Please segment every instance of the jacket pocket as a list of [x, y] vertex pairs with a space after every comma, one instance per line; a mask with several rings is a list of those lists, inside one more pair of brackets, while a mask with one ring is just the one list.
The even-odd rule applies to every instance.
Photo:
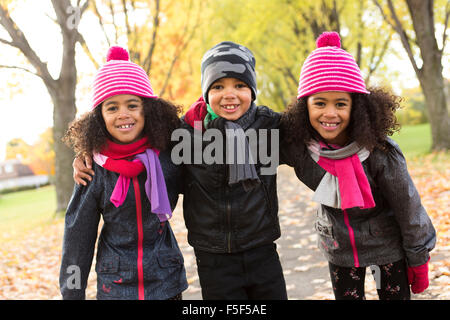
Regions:
[[102, 273], [106, 274], [117, 273], [119, 269], [119, 256], [109, 256], [101, 259], [97, 263], [95, 268], [97, 273]]
[[314, 226], [319, 235], [333, 239], [333, 229], [332, 225], [328, 225], [319, 220], [317, 220]]
[[181, 265], [184, 263], [182, 255], [177, 252], [179, 251], [171, 250], [162, 250], [159, 254], [157, 258], [159, 264], [161, 268], [168, 268], [177, 267]]
[[135, 276], [129, 269], [128, 264], [124, 261], [121, 262], [119, 256], [115, 255], [116, 256], [106, 256], [101, 258], [97, 263], [95, 269], [97, 273], [97, 299], [124, 299], [133, 297], [133, 293], [128, 286], [135, 282]]
[[326, 224], [324, 224], [322, 220], [317, 220], [315, 223], [315, 228], [318, 233], [319, 237], [318, 238], [318, 246], [327, 252], [331, 254], [331, 253], [335, 253], [339, 248], [339, 244], [335, 237], [334, 237], [332, 225]]
[[[153, 287], [157, 287], [161, 285], [165, 288], [179, 288], [185, 279], [184, 261], [182, 256], [180, 252], [176, 249], [167, 249], [159, 251], [159, 252], [156, 258], [157, 261], [156, 266], [154, 264], [146, 267], [146, 271], [152, 271], [150, 272], [144, 272], [144, 278], [147, 283], [153, 282]], [[150, 290], [151, 286], [146, 289]]]
[[316, 220], [314, 225], [315, 229], [319, 234], [320, 235], [330, 238], [334, 238], [332, 225], [323, 209], [321, 205], [319, 205], [317, 209], [316, 216]]
[[318, 239], [318, 246], [327, 252], [330, 253], [336, 252], [337, 249], [339, 249], [339, 244], [334, 233], [333, 226], [329, 221], [323, 209], [320, 205], [317, 212], [317, 219], [315, 222], [314, 226], [319, 236]]

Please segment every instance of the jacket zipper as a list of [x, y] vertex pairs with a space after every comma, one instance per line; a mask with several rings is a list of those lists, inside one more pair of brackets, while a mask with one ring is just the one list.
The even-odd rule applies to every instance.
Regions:
[[229, 188], [227, 184], [228, 179], [229, 171], [228, 167], [226, 165], [224, 166], [225, 172], [225, 191], [226, 207], [227, 223], [228, 227], [227, 236], [227, 252], [231, 254], [231, 204], [229, 198]]
[[227, 207], [226, 205], [227, 223], [228, 227], [227, 238], [227, 249], [228, 253], [231, 253], [231, 204], [229, 200], [229, 194], [228, 187], [225, 187], [226, 193]]
[[135, 192], [136, 210], [137, 223], [138, 239], [138, 252], [137, 259], [138, 281], [138, 300], [144, 300], [144, 285], [143, 262], [143, 236], [142, 213], [141, 198], [139, 184], [137, 177], [132, 178], [132, 179]]
[[356, 246], [353, 228], [350, 226], [348, 214], [346, 211], [347, 210], [343, 210], [344, 217], [344, 221], [347, 227], [349, 233], [350, 241], [352, 248], [354, 260], [355, 267], [359, 267], [359, 260]]
[[231, 253], [231, 205], [229, 201], [227, 203], [227, 214], [228, 224], [229, 230], [227, 236], [228, 253]]

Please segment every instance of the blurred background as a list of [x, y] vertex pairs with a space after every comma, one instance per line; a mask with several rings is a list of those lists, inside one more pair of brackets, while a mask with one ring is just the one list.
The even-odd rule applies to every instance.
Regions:
[[[301, 0], [250, 0], [244, 1], [225, 0], [0, 0], [0, 109], [3, 115], [0, 131], [0, 240], [12, 245], [1, 248], [0, 275], [0, 298], [24, 298], [19, 283], [52, 283], [43, 298], [57, 295], [58, 258], [64, 212], [73, 190], [72, 167], [73, 153], [60, 141], [71, 120], [89, 110], [92, 81], [97, 69], [104, 63], [108, 47], [119, 44], [129, 50], [131, 60], [142, 66], [148, 72], [154, 91], [161, 97], [183, 106], [185, 111], [200, 95], [200, 62], [205, 51], [220, 41], [230, 40], [247, 46], [255, 54], [258, 85], [257, 103], [281, 111], [295, 100], [301, 66], [306, 57], [315, 47], [315, 40], [322, 32], [333, 30], [340, 33], [343, 48], [355, 57], [368, 86], [383, 86], [404, 97], [402, 108], [396, 113], [403, 129], [393, 137], [404, 151], [412, 175], [427, 209], [438, 228], [439, 246], [448, 249], [450, 188], [448, 181], [450, 174], [449, 154], [450, 138], [449, 112], [450, 88], [449, 30], [450, 1], [446, 0]], [[42, 281], [42, 272], [19, 266], [23, 259], [33, 261], [38, 252], [52, 252], [42, 269], [51, 269], [48, 281]], [[33, 232], [51, 247], [18, 257], [14, 248], [34, 248], [23, 242], [28, 232]], [[448, 264], [444, 260], [440, 276], [448, 277]], [[22, 272], [27, 281], [17, 275]]]

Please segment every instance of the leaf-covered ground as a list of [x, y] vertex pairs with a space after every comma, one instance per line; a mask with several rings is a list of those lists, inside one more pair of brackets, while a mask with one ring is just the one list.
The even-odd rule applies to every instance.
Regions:
[[[301, 183], [297, 181], [292, 169], [282, 165], [279, 169], [278, 188], [282, 236], [277, 242], [279, 254], [283, 266], [288, 292], [289, 299], [333, 299], [328, 272], [328, 265], [316, 245], [317, 237], [313, 228], [315, 203], [310, 201], [312, 193]], [[58, 282], [63, 230], [63, 219], [57, 219], [28, 232], [22, 238], [6, 239], [0, 248], [0, 299], [61, 299]], [[435, 226], [438, 236], [437, 244], [431, 255], [430, 270], [430, 287], [422, 294], [414, 295], [412, 299], [450, 299], [450, 249], [449, 244], [450, 206], [450, 163], [446, 154], [432, 154], [425, 157], [408, 160], [410, 172], [422, 198], [423, 203]], [[184, 256], [188, 279], [190, 286], [183, 294], [184, 299], [201, 299], [201, 294], [193, 250], [186, 241], [186, 232], [182, 215], [180, 201], [171, 223]], [[366, 280], [366, 299], [377, 299], [374, 281], [368, 273]], [[96, 289], [96, 281], [95, 272], [91, 272], [87, 292], [87, 298], [95, 299]]]

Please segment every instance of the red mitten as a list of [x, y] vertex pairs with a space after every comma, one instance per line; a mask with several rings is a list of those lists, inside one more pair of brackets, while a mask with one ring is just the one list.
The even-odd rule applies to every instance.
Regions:
[[417, 294], [422, 292], [427, 288], [429, 284], [428, 273], [428, 261], [424, 264], [419, 266], [413, 267], [408, 267], [407, 274], [408, 272], [408, 279], [410, 286], [411, 284], [411, 289], [414, 294]]
[[[192, 127], [196, 129], [202, 130], [204, 131], [203, 125], [203, 121], [206, 116], [207, 112], [207, 108], [206, 103], [203, 98], [204, 97], [200, 97], [195, 103], [193, 103], [185, 115], [184, 121]], [[194, 126], [194, 125], [196, 121], [200, 121], [200, 127], [198, 128]]]

